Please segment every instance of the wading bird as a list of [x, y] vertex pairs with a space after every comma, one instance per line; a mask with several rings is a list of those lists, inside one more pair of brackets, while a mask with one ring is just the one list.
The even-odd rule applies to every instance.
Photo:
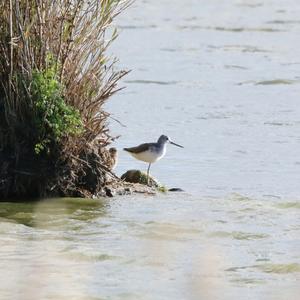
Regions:
[[134, 157], [139, 160], [149, 163], [149, 165], [147, 171], [147, 184], [149, 184], [149, 172], [151, 164], [161, 159], [166, 153], [166, 144], [169, 143], [176, 146], [183, 148], [184, 147], [171, 141], [168, 136], [164, 135], [161, 135], [158, 140], [157, 142], [151, 143], [145, 143], [135, 147], [128, 148], [124, 148], [124, 150], [128, 152]]

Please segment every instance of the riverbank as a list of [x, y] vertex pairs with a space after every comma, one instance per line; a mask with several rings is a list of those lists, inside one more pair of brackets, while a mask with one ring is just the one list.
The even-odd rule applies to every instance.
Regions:
[[118, 36], [117, 31], [111, 22], [130, 5], [130, 1], [100, 1], [62, 0], [59, 6], [53, 6], [52, 1], [34, 2], [12, 0], [0, 3], [1, 16], [0, 41], [0, 135], [0, 199], [62, 196], [80, 197], [102, 194], [109, 182], [115, 181], [114, 186], [120, 182], [110, 171], [102, 154], [114, 138], [107, 127], [110, 114], [102, 107], [110, 97], [121, 89], [118, 85], [119, 80], [129, 72], [125, 70], [116, 70], [116, 59], [107, 53], [111, 44]]

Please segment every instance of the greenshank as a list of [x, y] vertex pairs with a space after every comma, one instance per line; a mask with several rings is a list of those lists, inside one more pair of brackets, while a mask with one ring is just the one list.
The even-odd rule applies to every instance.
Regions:
[[124, 150], [128, 152], [134, 157], [139, 160], [149, 163], [149, 165], [147, 171], [147, 184], [149, 184], [149, 172], [151, 164], [161, 159], [166, 153], [166, 147], [167, 143], [183, 148], [184, 147], [171, 141], [169, 137], [165, 135], [161, 135], [158, 140], [157, 142], [151, 143], [144, 143], [138, 146], [129, 148], [124, 148]]

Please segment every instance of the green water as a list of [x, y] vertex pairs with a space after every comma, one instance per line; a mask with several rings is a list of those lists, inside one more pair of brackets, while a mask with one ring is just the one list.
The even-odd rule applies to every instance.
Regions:
[[226, 198], [201, 198], [186, 194], [152, 196], [151, 197], [137, 196], [116, 198], [111, 200], [63, 199], [50, 200], [34, 203], [0, 203], [0, 259], [1, 275], [0, 299], [181, 299], [238, 299], [242, 293], [249, 299], [282, 299], [297, 300], [299, 295], [300, 263], [300, 243], [299, 202], [269, 199], [258, 200], [233, 194]]

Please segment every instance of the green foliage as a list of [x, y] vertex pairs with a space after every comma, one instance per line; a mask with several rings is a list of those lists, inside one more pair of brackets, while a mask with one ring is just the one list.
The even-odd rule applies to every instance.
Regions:
[[35, 145], [35, 152], [38, 154], [45, 150], [49, 153], [49, 144], [52, 142], [59, 142], [62, 137], [69, 135], [78, 135], [82, 132], [83, 128], [80, 116], [79, 111], [73, 107], [65, 103], [63, 95], [63, 87], [60, 83], [57, 78], [55, 65], [53, 64], [45, 70], [41, 71], [35, 70], [32, 75], [32, 81], [30, 86], [33, 102], [33, 109], [35, 113], [34, 122], [38, 135], [38, 141]]
[[159, 187], [157, 188], [159, 192], [165, 193], [169, 190], [168, 189], [165, 185], [159, 185]]

